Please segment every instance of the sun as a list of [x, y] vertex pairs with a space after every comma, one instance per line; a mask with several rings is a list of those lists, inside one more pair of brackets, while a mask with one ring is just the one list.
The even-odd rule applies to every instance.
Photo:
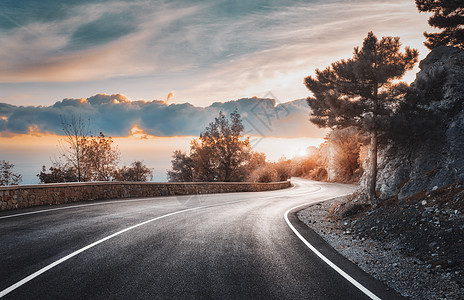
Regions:
[[296, 155], [294, 156], [299, 157], [304, 157], [308, 155], [307, 147], [303, 147], [305, 148], [300, 148], [296, 151]]
[[288, 159], [300, 157], [304, 157], [308, 155], [308, 147], [312, 146], [316, 147], [325, 141], [323, 138], [311, 138], [307, 137], [303, 138], [275, 138], [267, 137], [269, 138], [264, 138], [258, 141], [260, 142], [255, 146], [252, 145], [254, 151], [264, 152], [269, 161], [277, 161], [283, 156]]

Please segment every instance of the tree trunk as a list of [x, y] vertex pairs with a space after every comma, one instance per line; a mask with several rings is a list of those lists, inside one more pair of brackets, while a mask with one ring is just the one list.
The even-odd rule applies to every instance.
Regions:
[[373, 129], [371, 133], [370, 154], [370, 171], [369, 194], [369, 200], [373, 208], [377, 206], [376, 192], [377, 170], [377, 160], [378, 144], [377, 125], [378, 103], [378, 92], [379, 86], [376, 81], [373, 93]]
[[377, 169], [377, 154], [378, 150], [377, 135], [377, 131], [375, 130], [371, 133], [370, 154], [370, 171], [369, 186], [368, 192], [369, 200], [372, 206], [376, 206], [377, 205], [376, 196], [376, 191]]
[[230, 181], [231, 173], [230, 166], [229, 168], [226, 164], [225, 169], [224, 182], [228, 182]]

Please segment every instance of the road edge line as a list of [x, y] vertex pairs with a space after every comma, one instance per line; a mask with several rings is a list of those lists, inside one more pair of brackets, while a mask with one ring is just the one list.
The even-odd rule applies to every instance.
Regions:
[[[312, 204], [316, 204], [311, 202], [309, 203], [301, 204], [287, 210], [284, 214], [284, 218], [287, 224], [294, 233], [308, 248], [328, 265], [348, 281], [356, 287], [370, 298], [374, 300], [382, 300], [380, 298], [357, 281], [336, 265], [325, 256], [319, 251], [302, 236], [290, 222], [288, 216], [289, 212], [300, 207]], [[341, 196], [346, 196], [345, 194]]]

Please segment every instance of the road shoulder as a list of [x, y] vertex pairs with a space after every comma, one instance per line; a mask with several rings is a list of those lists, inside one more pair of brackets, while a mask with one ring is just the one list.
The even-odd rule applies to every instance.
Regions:
[[342, 255], [336, 250], [323, 238], [311, 228], [299, 219], [299, 212], [303, 210], [309, 209], [314, 206], [320, 206], [324, 204], [312, 204], [307, 206], [294, 209], [288, 213], [288, 218], [290, 222], [303, 237], [305, 239], [328, 259], [367, 289], [382, 299], [405, 299], [394, 290], [365, 272], [361, 269], [358, 266]]
[[343, 224], [343, 222], [352, 222], [354, 221], [336, 221], [330, 217], [330, 212], [337, 205], [343, 202], [344, 198], [340, 198], [311, 206], [297, 212], [302, 227], [308, 227], [323, 239], [341, 254], [373, 277], [387, 285], [402, 295], [411, 299], [425, 299], [436, 298], [457, 299], [448, 294], [459, 291], [459, 287], [451, 287], [448, 279], [431, 273], [426, 262], [420, 260], [412, 256], [405, 256], [394, 250], [395, 246], [366, 237], [361, 237], [349, 230], [351, 224]]

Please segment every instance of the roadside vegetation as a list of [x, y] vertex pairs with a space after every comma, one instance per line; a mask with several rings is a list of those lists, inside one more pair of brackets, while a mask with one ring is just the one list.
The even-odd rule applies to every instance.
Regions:
[[244, 137], [244, 127], [239, 113], [235, 111], [228, 117], [221, 112], [205, 129], [198, 138], [191, 141], [191, 146], [188, 154], [179, 150], [174, 151], [172, 158], [172, 167], [167, 174], [169, 181], [174, 182], [184, 181], [185, 182], [239, 182], [246, 181], [267, 182], [280, 181], [288, 179], [290, 175], [286, 169], [282, 168], [277, 164], [267, 162], [265, 154], [253, 151], [250, 144], [249, 137]]
[[[314, 94], [307, 100], [313, 111], [312, 122], [333, 128], [327, 139], [327, 144], [313, 150], [314, 154], [300, 163], [301, 173], [316, 179], [334, 180], [353, 178], [361, 183], [358, 192], [329, 206], [325, 204], [310, 210], [319, 211], [320, 215], [303, 212], [305, 222], [325, 236], [332, 236], [335, 241], [347, 239], [347, 250], [358, 247], [368, 255], [360, 255], [366, 271], [411, 299], [462, 299], [464, 295], [464, 261], [462, 253], [464, 228], [464, 157], [463, 153], [464, 103], [464, 73], [462, 67], [464, 63], [464, 1], [416, 0], [418, 11], [432, 13], [428, 23], [438, 31], [424, 34], [426, 38], [425, 45], [432, 51], [420, 64], [421, 69], [411, 86], [388, 83], [379, 89], [376, 97], [372, 98], [374, 89], [366, 93], [362, 90], [376, 80], [375, 72], [365, 78], [350, 79], [356, 67], [346, 69], [349, 64], [345, 61], [340, 61], [323, 71], [316, 71], [316, 78], [306, 79], [307, 86]], [[334, 144], [346, 149], [340, 159], [330, 150], [326, 151], [327, 145], [333, 145], [338, 130], [348, 130], [352, 133], [356, 132], [357, 148], [345, 138], [341, 138], [342, 143]], [[331, 176], [331, 166], [340, 166], [335, 160], [339, 160], [346, 169], [336, 167], [338, 176]], [[414, 52], [405, 53], [409, 63], [414, 63]], [[354, 253], [351, 258], [357, 262], [360, 253]], [[373, 36], [369, 35], [364, 42], [363, 49]], [[383, 49], [396, 52], [396, 46]], [[376, 64], [366, 64], [367, 69]], [[355, 48], [355, 59], [359, 52]], [[394, 71], [402, 70], [399, 65]], [[357, 167], [359, 171], [349, 172]], [[356, 166], [355, 157], [359, 160]]]
[[12, 164], [8, 161], [2, 160], [0, 163], [0, 186], [17, 185], [22, 181], [22, 175], [13, 172], [14, 165]]
[[70, 121], [62, 120], [63, 137], [59, 144], [60, 156], [52, 162], [52, 166], [48, 168], [48, 173], [46, 166], [43, 166], [41, 171], [37, 176], [42, 183], [77, 182], [100, 181], [147, 181], [152, 179], [152, 170], [145, 166], [142, 161], [135, 161], [128, 168], [127, 166], [119, 167], [120, 154], [111, 137], [107, 137], [101, 132], [97, 135], [91, 135], [90, 124], [82, 119], [73, 116]]
[[221, 112], [205, 129], [198, 138], [192, 140], [189, 154], [176, 149], [172, 154], [171, 169], [167, 173], [169, 181], [176, 182], [195, 182], [233, 181], [270, 182], [283, 181], [293, 176], [302, 177], [315, 180], [352, 183], [358, 182], [364, 171], [363, 162], [366, 158], [367, 148], [364, 143], [369, 139], [365, 134], [353, 127], [332, 130], [326, 137], [326, 141], [318, 147], [308, 147], [306, 156], [289, 159], [283, 156], [276, 162], [268, 161], [264, 153], [252, 151], [248, 137], [244, 136], [242, 123], [240, 115], [235, 111], [228, 117]]
[[369, 181], [366, 193], [371, 203], [376, 204], [376, 181], [378, 170], [377, 162], [379, 143], [379, 137], [388, 130], [388, 124], [397, 107], [407, 93], [407, 84], [394, 82], [402, 78], [406, 71], [411, 70], [417, 61], [418, 54], [417, 50], [406, 47], [404, 52], [400, 52], [401, 45], [398, 37], [384, 37], [380, 40], [370, 31], [361, 46], [354, 48], [354, 56], [350, 59], [337, 61], [322, 71], [317, 68], [315, 77], [309, 76], [305, 78], [305, 85], [313, 93], [313, 97], [306, 98], [312, 110], [310, 121], [322, 127], [328, 127], [334, 129], [339, 129], [353, 127], [370, 137], [369, 174]]

